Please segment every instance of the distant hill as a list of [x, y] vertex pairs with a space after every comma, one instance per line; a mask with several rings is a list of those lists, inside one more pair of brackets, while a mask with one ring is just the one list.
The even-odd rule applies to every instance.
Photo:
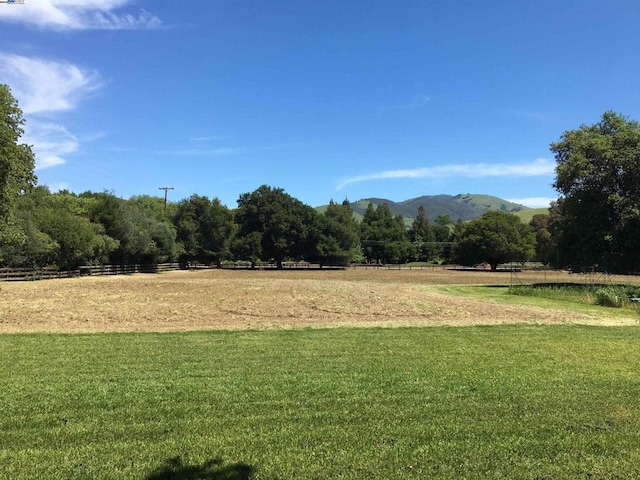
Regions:
[[[523, 212], [530, 209], [526, 206], [510, 202], [490, 195], [472, 194], [460, 194], [455, 196], [447, 195], [423, 196], [399, 202], [394, 202], [390, 200], [379, 198], [369, 198], [350, 203], [356, 218], [361, 220], [369, 204], [380, 205], [387, 203], [393, 215], [402, 215], [409, 225], [417, 214], [419, 206], [424, 206], [428, 219], [432, 222], [440, 215], [448, 215], [454, 223], [459, 219], [465, 221], [480, 217], [484, 212], [498, 210], [510, 213]], [[322, 212], [327, 206], [322, 206], [317, 209]]]
[[529, 223], [535, 215], [540, 214], [549, 214], [549, 208], [543, 207], [542, 208], [530, 209], [523, 210], [515, 213], [515, 215], [519, 217], [523, 223]]

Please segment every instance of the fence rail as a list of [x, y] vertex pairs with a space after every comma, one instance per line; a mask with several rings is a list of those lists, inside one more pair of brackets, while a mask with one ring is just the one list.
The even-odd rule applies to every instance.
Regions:
[[140, 273], [158, 273], [183, 269], [200, 267], [201, 266], [192, 264], [188, 266], [177, 263], [162, 263], [164, 264], [142, 265], [138, 264], [130, 265], [112, 265], [82, 266], [74, 270], [60, 270], [54, 267], [34, 268], [30, 269], [26, 268], [0, 268], [0, 281], [27, 281], [76, 277], [88, 275], [116, 275]]
[[[32, 268], [0, 268], [0, 281], [27, 281], [75, 277], [93, 275], [118, 275], [140, 273], [158, 273], [176, 270], [212, 268], [207, 265], [190, 262], [185, 264], [175, 263], [151, 264], [82, 266], [74, 270], [60, 270], [54, 267]], [[353, 264], [349, 266], [333, 266], [302, 262], [283, 262], [283, 270], [321, 269], [326, 270], [346, 269], [344, 268], [371, 270], [469, 270], [478, 271], [489, 270], [486, 266], [472, 268], [449, 264], [441, 265], [413, 265], [381, 264]], [[270, 263], [259, 263], [252, 265], [248, 262], [240, 264], [222, 264], [221, 269], [242, 269], [275, 270], [277, 265]], [[499, 271], [536, 270], [540, 268], [529, 266], [504, 264], [499, 267]]]

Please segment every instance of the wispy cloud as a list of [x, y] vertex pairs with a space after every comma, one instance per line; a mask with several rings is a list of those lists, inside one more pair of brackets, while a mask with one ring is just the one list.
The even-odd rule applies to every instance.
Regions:
[[420, 108], [426, 105], [432, 101], [431, 97], [427, 95], [418, 95], [409, 103], [405, 105], [405, 108], [412, 109], [416, 108]]
[[17, 55], [0, 53], [0, 77], [11, 86], [14, 94], [19, 100], [21, 108], [25, 114], [64, 111], [73, 109], [81, 99], [101, 88], [103, 84], [97, 72], [83, 69], [76, 65], [68, 62], [50, 60], [38, 57], [28, 57]]
[[537, 197], [529, 197], [525, 198], [521, 198], [507, 199], [508, 201], [522, 205], [532, 208], [540, 208], [549, 207], [551, 202], [557, 200], [557, 198]]
[[483, 163], [473, 164], [456, 164], [401, 170], [391, 170], [346, 178], [338, 183], [336, 189], [339, 190], [351, 184], [375, 180], [390, 179], [414, 179], [421, 178], [440, 179], [452, 177], [465, 178], [500, 177], [524, 177], [548, 175], [554, 173], [555, 163], [546, 159], [538, 159], [529, 163], [499, 164], [487, 164]]
[[20, 5], [6, 6], [0, 9], [0, 21], [28, 24], [41, 28], [57, 30], [88, 30], [92, 29], [105, 30], [127, 30], [154, 29], [162, 26], [162, 21], [156, 16], [145, 10], [141, 9], [136, 13], [124, 12], [120, 10], [133, 2], [129, 0], [31, 0]]
[[531, 111], [510, 108], [506, 108], [501, 110], [503, 113], [523, 119], [530, 120], [543, 121], [547, 119], [547, 116], [543, 114]]
[[242, 147], [219, 147], [221, 148], [199, 149], [188, 148], [180, 150], [171, 150], [153, 152], [161, 155], [184, 156], [207, 156], [211, 157], [231, 155], [242, 153], [247, 151], [247, 149]]
[[[79, 140], [62, 125], [51, 119], [59, 113], [75, 109], [81, 100], [101, 88], [103, 84], [97, 72], [85, 70], [72, 63], [39, 58], [0, 53], [0, 78], [10, 86], [26, 118], [24, 142], [32, 145], [36, 156], [36, 169], [44, 169], [65, 163], [65, 156], [73, 153], [79, 149]], [[43, 120], [45, 114], [47, 119]]]
[[53, 123], [42, 122], [33, 120], [25, 124], [25, 134], [21, 140], [28, 144], [32, 144], [36, 155], [36, 170], [48, 168], [66, 163], [64, 157], [78, 150], [79, 144], [78, 139], [63, 126]]
[[194, 142], [201, 142], [218, 141], [225, 140], [229, 137], [227, 137], [223, 135], [211, 135], [209, 136], [200, 136], [192, 137], [190, 140]]
[[410, 99], [407, 99], [403, 102], [395, 104], [383, 106], [379, 108], [379, 113], [399, 111], [407, 111], [420, 109], [425, 107], [432, 101], [432, 97], [424, 94], [419, 94]]

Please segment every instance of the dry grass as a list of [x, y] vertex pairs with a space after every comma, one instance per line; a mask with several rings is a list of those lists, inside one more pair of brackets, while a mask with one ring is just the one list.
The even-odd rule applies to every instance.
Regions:
[[248, 271], [211, 270], [207, 271], [181, 271], [156, 275], [140, 274], [130, 276], [98, 277], [0, 284], [0, 333], [23, 332], [177, 331], [230, 329], [258, 329], [355, 326], [470, 325], [512, 323], [529, 323], [632, 324], [635, 319], [600, 317], [583, 313], [513, 304], [497, 303], [488, 299], [467, 298], [449, 295], [428, 286], [466, 284], [507, 285], [512, 281], [532, 282], [553, 281], [561, 282], [592, 281], [597, 279], [562, 273], [525, 273], [514, 279], [510, 273], [468, 272], [441, 270], [389, 271], [385, 270], [307, 271]]

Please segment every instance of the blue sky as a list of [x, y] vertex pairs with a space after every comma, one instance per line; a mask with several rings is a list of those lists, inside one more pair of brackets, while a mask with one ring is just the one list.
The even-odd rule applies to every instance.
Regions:
[[168, 197], [175, 201], [195, 193], [217, 198], [233, 209], [239, 195], [265, 184], [280, 188], [314, 207], [335, 200], [381, 197], [398, 201], [422, 195], [470, 193], [489, 194], [539, 207], [557, 196], [552, 186], [555, 162], [548, 146], [566, 130], [594, 123], [609, 109], [640, 120], [640, 4], [635, 0], [486, 0], [324, 1], [192, 0], [188, 2], [108, 0], [25, 0], [23, 5], [0, 4], [0, 83], [8, 83], [24, 111], [27, 129], [23, 140], [35, 146], [39, 183], [76, 192], [109, 190], [122, 197], [163, 194], [157, 187], [174, 186]]

